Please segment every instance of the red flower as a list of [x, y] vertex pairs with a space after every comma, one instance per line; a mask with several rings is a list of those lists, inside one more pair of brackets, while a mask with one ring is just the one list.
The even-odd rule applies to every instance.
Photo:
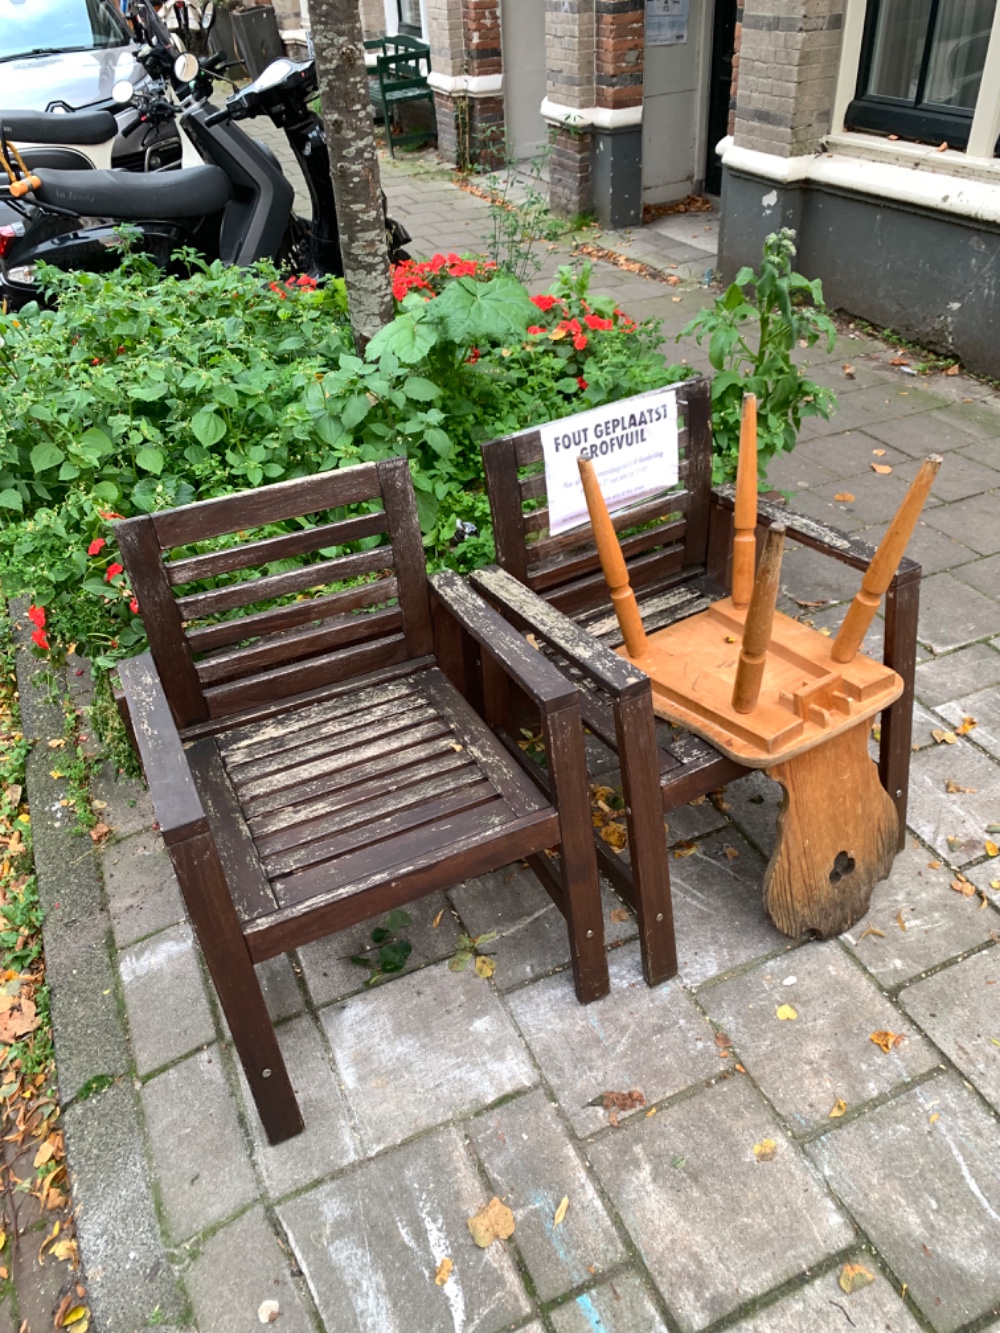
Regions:
[[105, 580], [110, 583], [113, 578], [124, 572], [124, 566], [118, 563], [113, 563], [108, 566], [105, 575]]
[[133, 597], [129, 604], [130, 611], [134, 614], [139, 614], [139, 607], [138, 600]]
[[49, 651], [50, 647], [44, 629], [38, 628], [31, 633], [31, 638], [37, 647], [45, 651]]
[[102, 538], [98, 538], [91, 542], [87, 549], [88, 556], [96, 556], [107, 544], [106, 539]]
[[580, 375], [577, 379], [578, 388], [581, 392], [586, 390], [588, 386], [588, 382]]
[[91, 360], [91, 366], [96, 366], [102, 363], [102, 358], [96, 357]]
[[278, 295], [280, 299], [286, 299], [286, 294], [277, 283], [271, 282], [269, 285], [270, 289]]
[[530, 335], [544, 334], [549, 331], [544, 326], [536, 325], [528, 326], [527, 333]]
[[44, 629], [46, 622], [46, 613], [44, 608], [33, 605], [29, 607], [27, 614], [30, 621], [40, 630]]
[[587, 314], [584, 321], [589, 328], [593, 330], [609, 330], [613, 328], [613, 321], [609, 318], [603, 318], [594, 314]]
[[481, 353], [479, 347], [472, 347], [470, 354], [466, 359], [468, 364], [475, 365], [481, 357]]
[[117, 354], [120, 355], [125, 353], [126, 349], [125, 345], [119, 345], [117, 349]]
[[539, 309], [545, 312], [550, 310], [556, 302], [556, 298], [551, 295], [542, 294], [530, 297], [533, 304]]
[[585, 349], [588, 344], [588, 340], [586, 336], [581, 333], [574, 337], [573, 345], [576, 350], [581, 351]]
[[114, 511], [99, 511], [98, 512], [100, 518], [105, 520], [116, 519], [121, 519], [125, 517]]

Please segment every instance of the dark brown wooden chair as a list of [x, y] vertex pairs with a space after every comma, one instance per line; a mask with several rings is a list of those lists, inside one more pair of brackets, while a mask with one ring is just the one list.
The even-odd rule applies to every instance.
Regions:
[[[669, 862], [662, 815], [749, 772], [699, 737], [654, 721], [649, 681], [610, 650], [622, 642], [589, 525], [558, 536], [548, 536], [545, 481], [539, 432], [531, 430], [483, 444], [482, 449], [499, 565], [472, 574], [473, 585], [519, 629], [528, 633], [581, 687], [581, 711], [586, 727], [616, 753], [621, 767], [629, 839], [630, 865], [598, 837], [596, 844], [600, 868], [637, 912], [646, 981], [653, 985], [676, 974], [677, 965], [669, 887]], [[665, 498], [647, 502], [614, 519], [647, 632], [699, 612], [729, 591], [734, 501], [733, 487], [712, 488], [711, 385], [700, 377], [677, 386], [681, 456], [679, 488]], [[904, 840], [913, 709], [920, 566], [904, 558], [888, 592], [885, 609], [884, 661], [904, 678], [907, 690], [881, 718], [879, 774], [899, 813], [901, 848]], [[788, 538], [862, 571], [875, 548], [763, 499], [758, 504], [758, 542], [772, 522], [784, 523]]]
[[[524, 858], [535, 867], [567, 919], [577, 997], [593, 1001], [609, 988], [577, 689], [452, 573], [427, 579], [408, 463], [393, 458], [120, 522], [116, 537], [149, 634], [150, 651], [120, 664], [121, 692], [163, 836], [268, 1138], [277, 1143], [303, 1128], [300, 1115], [253, 965], [431, 892]], [[469, 693], [492, 698], [501, 679], [513, 682], [539, 709], [547, 747], [549, 795], [528, 779], [451, 677], [468, 684], [478, 673], [491, 683]], [[308, 555], [296, 568], [246, 577], [255, 568]], [[249, 531], [281, 523], [290, 530], [251, 541]], [[357, 551], [354, 543], [381, 535], [388, 543]], [[310, 514], [319, 517], [315, 526], [293, 525]], [[221, 550], [218, 537], [238, 535]], [[348, 505], [364, 511], [341, 518]], [[201, 542], [216, 548], [190, 553]]]

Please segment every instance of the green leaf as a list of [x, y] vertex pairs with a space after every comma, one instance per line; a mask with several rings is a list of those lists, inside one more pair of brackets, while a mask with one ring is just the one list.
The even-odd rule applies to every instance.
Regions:
[[214, 387], [214, 395], [217, 402], [229, 408], [237, 408], [239, 401], [236, 390], [231, 385], [224, 383], [216, 383]]
[[162, 450], [152, 446], [146, 446], [138, 451], [135, 457], [136, 465], [146, 471], [158, 476], [161, 474], [164, 462]]
[[423, 311], [420, 318], [409, 312], [400, 312], [390, 324], [384, 326], [369, 342], [365, 351], [366, 359], [374, 361], [388, 354], [398, 359], [402, 364], [414, 364], [421, 361], [436, 343], [437, 333], [423, 316]]
[[408, 913], [401, 909], [393, 909], [387, 916], [385, 920], [385, 925], [389, 931], [396, 931], [410, 925], [411, 923], [411, 918]]
[[449, 339], [460, 346], [501, 343], [522, 338], [538, 313], [523, 285], [509, 274], [501, 273], [486, 283], [478, 282], [470, 278], [460, 278], [448, 284], [443, 292], [427, 307], [432, 318], [443, 326]]
[[437, 519], [439, 507], [439, 501], [433, 494], [418, 488], [415, 492], [417, 509], [422, 533], [427, 534], [433, 531]]
[[116, 501], [119, 497], [120, 492], [118, 487], [114, 483], [107, 481], [97, 483], [93, 488], [93, 493], [96, 498], [112, 503]]
[[80, 469], [76, 464], [66, 461], [61, 465], [58, 476], [59, 481], [67, 481], [76, 479], [80, 474]]
[[371, 933], [371, 939], [376, 944], [381, 944], [390, 938], [392, 931], [388, 928], [384, 926], [373, 929]]
[[12, 488], [8, 488], [0, 492], [0, 506], [20, 512], [23, 512], [23, 501], [21, 496], [18, 491]]
[[209, 407], [204, 407], [191, 420], [191, 428], [198, 442], [207, 448], [221, 440], [226, 435], [226, 423]]
[[370, 406], [367, 396], [363, 394], [354, 394], [347, 399], [341, 411], [341, 416], [344, 428], [349, 431], [365, 419], [369, 412]]
[[130, 391], [131, 397], [136, 400], [144, 402], [152, 402], [164, 397], [168, 391], [168, 385], [160, 380], [148, 380], [143, 383], [133, 386]]
[[115, 444], [106, 432], [96, 427], [89, 427], [80, 438], [80, 444], [89, 450], [93, 450], [100, 454], [106, 454], [114, 452]]
[[441, 392], [433, 382], [423, 376], [409, 376], [403, 384], [403, 391], [408, 398], [418, 401], [431, 401], [441, 396]]
[[61, 464], [65, 457], [63, 450], [53, 443], [46, 441], [35, 446], [30, 453], [30, 459], [32, 467], [35, 473], [39, 473]]
[[428, 427], [425, 432], [426, 441], [439, 457], [443, 459], [450, 458], [454, 452], [453, 444], [446, 432], [437, 427]]

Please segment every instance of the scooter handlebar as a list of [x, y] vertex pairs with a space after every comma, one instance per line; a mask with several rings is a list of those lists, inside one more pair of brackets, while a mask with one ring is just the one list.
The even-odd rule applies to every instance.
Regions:
[[221, 123], [226, 120], [231, 118], [232, 113], [229, 108], [223, 108], [206, 118], [205, 123], [206, 127], [211, 127]]

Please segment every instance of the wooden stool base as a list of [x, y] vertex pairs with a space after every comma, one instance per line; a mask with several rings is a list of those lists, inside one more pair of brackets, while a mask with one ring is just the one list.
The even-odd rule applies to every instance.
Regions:
[[779, 818], [777, 843], [765, 875], [763, 890], [764, 909], [777, 928], [794, 939], [812, 929], [822, 938], [836, 936], [856, 923], [867, 911], [875, 885], [890, 874], [898, 843], [898, 818], [894, 804], [882, 785], [867, 748], [870, 723], [865, 721], [818, 746], [766, 770], [785, 790]]

